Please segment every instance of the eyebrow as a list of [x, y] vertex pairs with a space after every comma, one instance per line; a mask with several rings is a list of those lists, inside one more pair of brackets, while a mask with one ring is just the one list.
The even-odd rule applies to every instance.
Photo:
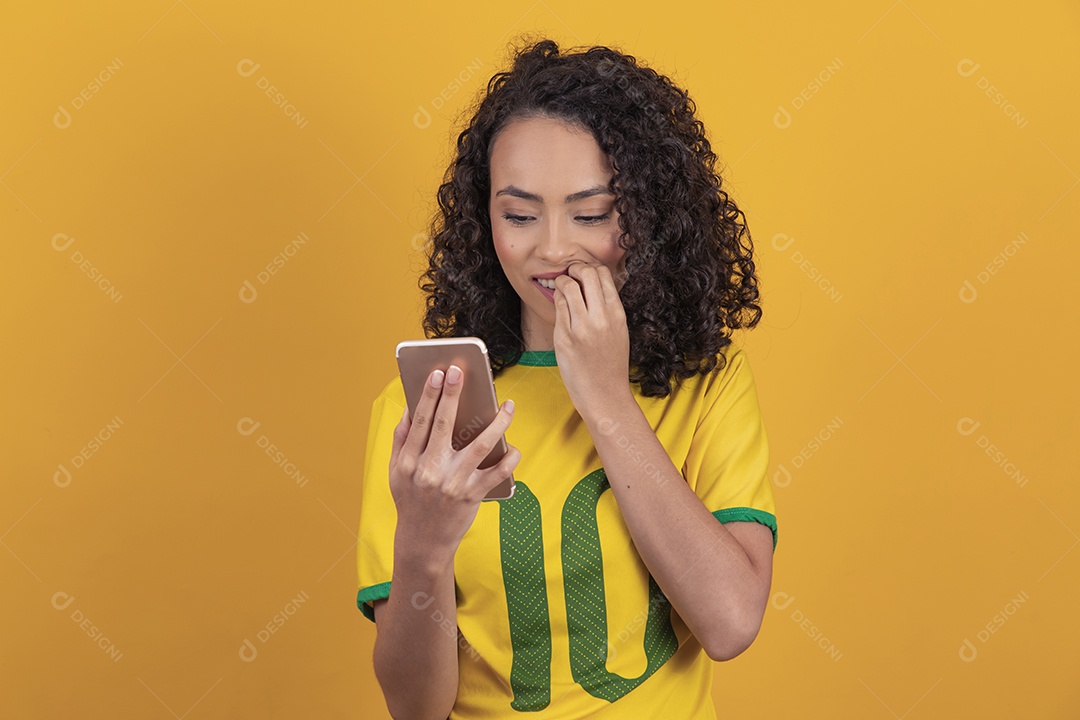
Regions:
[[[590, 197], [601, 194], [614, 195], [607, 187], [598, 185], [570, 194], [565, 197], [564, 202], [568, 204]], [[543, 203], [543, 198], [539, 195], [525, 191], [513, 185], [509, 185], [495, 193], [497, 197], [504, 194], [520, 198], [529, 201]]]

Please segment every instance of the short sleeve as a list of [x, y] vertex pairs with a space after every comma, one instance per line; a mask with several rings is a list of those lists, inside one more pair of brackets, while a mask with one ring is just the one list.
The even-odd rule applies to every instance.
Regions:
[[356, 602], [363, 615], [374, 622], [373, 600], [389, 598], [393, 561], [393, 545], [397, 518], [396, 509], [389, 487], [389, 464], [395, 428], [400, 421], [406, 405], [399, 378], [395, 377], [373, 402], [368, 431], [361, 492], [360, 521], [357, 547], [358, 591]]
[[730, 343], [725, 349], [726, 364], [724, 368], [716, 368], [703, 383], [701, 411], [683, 468], [684, 478], [719, 522], [750, 521], [766, 525], [772, 531], [774, 552], [778, 539], [775, 504], [768, 476], [769, 448], [766, 430], [758, 399], [755, 380], [745, 351]]

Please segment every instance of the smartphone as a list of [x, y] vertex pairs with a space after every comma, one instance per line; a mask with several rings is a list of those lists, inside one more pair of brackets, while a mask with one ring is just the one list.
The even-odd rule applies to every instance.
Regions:
[[[451, 364], [457, 365], [463, 372], [463, 386], [451, 440], [452, 448], [459, 450], [466, 446], [495, 419], [499, 407], [486, 345], [480, 338], [472, 336], [401, 341], [396, 348], [396, 357], [410, 415], [413, 418], [429, 376], [436, 369], [447, 370]], [[512, 473], [509, 478], [491, 490], [483, 500], [502, 500], [512, 498], [516, 487]], [[497, 464], [509, 450], [503, 435], [485, 459], [478, 465], [478, 469], [485, 469]]]

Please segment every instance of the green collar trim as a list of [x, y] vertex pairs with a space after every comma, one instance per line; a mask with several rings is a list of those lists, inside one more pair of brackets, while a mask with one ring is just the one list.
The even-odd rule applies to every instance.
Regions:
[[556, 354], [554, 350], [542, 351], [527, 351], [522, 351], [518, 364], [526, 366], [557, 366], [556, 358]]

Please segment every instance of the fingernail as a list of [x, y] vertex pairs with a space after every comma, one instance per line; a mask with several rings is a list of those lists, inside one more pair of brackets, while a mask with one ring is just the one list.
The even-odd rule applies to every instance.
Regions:
[[455, 365], [451, 365], [448, 369], [446, 376], [446, 379], [449, 384], [456, 384], [460, 381], [462, 373], [459, 367]]
[[508, 399], [505, 404], [505, 407], [508, 413], [512, 414], [514, 410], [515, 405], [513, 399]]
[[437, 388], [442, 387], [444, 376], [442, 369], [434, 371], [431, 381], [432, 386]]

